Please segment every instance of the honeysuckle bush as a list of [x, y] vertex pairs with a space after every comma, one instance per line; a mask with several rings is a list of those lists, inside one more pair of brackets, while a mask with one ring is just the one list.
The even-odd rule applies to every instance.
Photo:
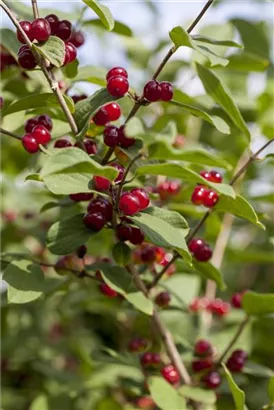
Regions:
[[[245, 410], [272, 409], [274, 404], [274, 304], [272, 192], [273, 158], [270, 152], [274, 128], [273, 63], [271, 59], [271, 28], [266, 22], [235, 18], [223, 24], [203, 25], [204, 12], [215, 14], [221, 2], [208, 1], [193, 24], [173, 27], [162, 41], [151, 27], [152, 47], [141, 43], [128, 24], [113, 20], [110, 6], [94, 0], [78, 2], [74, 11], [48, 9], [33, 0], [29, 5], [10, 1], [0, 2], [0, 6], [12, 23], [1, 29], [1, 62], [2, 246], [1, 267], [4, 281], [2, 287], [2, 406], [3, 410], [24, 409], [36, 410], [85, 409], [108, 410], [158, 409]], [[91, 34], [107, 54], [115, 35], [122, 42], [126, 64], [114, 61], [107, 67], [92, 66], [92, 52], [87, 58], [91, 65], [83, 66], [76, 53]], [[200, 79], [201, 93], [186, 91], [181, 78]], [[178, 49], [192, 51], [189, 61], [175, 56]], [[249, 86], [260, 77], [260, 90], [253, 95]], [[157, 7], [149, 1], [148, 11], [157, 20]], [[95, 93], [87, 93], [85, 83], [97, 87]], [[237, 3], [231, 5], [237, 17]]]

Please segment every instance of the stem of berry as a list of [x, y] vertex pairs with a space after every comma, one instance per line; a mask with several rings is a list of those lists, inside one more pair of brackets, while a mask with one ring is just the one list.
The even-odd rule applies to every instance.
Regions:
[[37, 2], [37, 0], [30, 0], [32, 1], [32, 5], [34, 17], [35, 19], [39, 18], [39, 12]]
[[16, 139], [22, 140], [21, 139], [21, 137], [9, 131], [5, 130], [1, 128], [0, 129], [0, 133], [2, 133], [2, 134], [10, 136]]

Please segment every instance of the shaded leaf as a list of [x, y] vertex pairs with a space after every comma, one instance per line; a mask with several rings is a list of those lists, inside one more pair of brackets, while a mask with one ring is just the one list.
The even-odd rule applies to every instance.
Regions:
[[109, 8], [95, 0], [81, 0], [95, 12], [101, 21], [104, 25], [109, 31], [113, 30], [115, 23], [115, 22], [109, 9]]
[[212, 38], [202, 35], [192, 35], [192, 39], [196, 42], [206, 43], [209, 44], [217, 46], [225, 46], [230, 47], [243, 48], [243, 46], [233, 41], [229, 40], [216, 40]]
[[[132, 37], [133, 35], [131, 28], [129, 27], [125, 24], [121, 22], [116, 20], [113, 29], [111, 30], [113, 34], [114, 33], [124, 36], [128, 37]], [[85, 26], [98, 27], [102, 27], [102, 23], [101, 20], [97, 19], [94, 19], [90, 20], [84, 21], [82, 25], [85, 27]]]
[[1, 28], [0, 31], [1, 45], [4, 46], [7, 51], [17, 60], [18, 58], [18, 40], [15, 32], [12, 30], [8, 28]]
[[242, 306], [245, 312], [249, 315], [262, 315], [272, 313], [274, 313], [274, 294], [261, 294], [248, 291], [250, 292], [245, 293], [242, 300]]
[[193, 260], [193, 265], [196, 270], [203, 276], [207, 279], [209, 279], [215, 282], [221, 290], [225, 290], [226, 288], [221, 272], [214, 266], [209, 262], [200, 262]]
[[232, 394], [236, 409], [234, 410], [245, 410], [245, 394], [237, 385], [233, 379], [229, 371], [226, 367], [225, 364], [222, 363], [222, 365], [224, 369], [225, 374], [230, 390]]
[[170, 409], [177, 410], [187, 410], [186, 400], [166, 381], [162, 377], [153, 376], [148, 379], [148, 384], [150, 393], [152, 398], [161, 410], [172, 410]]
[[210, 404], [214, 404], [216, 401], [216, 396], [215, 392], [208, 390], [203, 389], [199, 387], [195, 387], [187, 385], [185, 385], [179, 388], [179, 392], [185, 397], [192, 400], [202, 403]]
[[65, 43], [58, 37], [54, 36], [50, 36], [48, 40], [45, 42], [41, 44], [37, 45], [33, 43], [32, 48], [41, 55], [47, 59], [50, 63], [56, 67], [60, 67], [63, 65], [65, 57]]

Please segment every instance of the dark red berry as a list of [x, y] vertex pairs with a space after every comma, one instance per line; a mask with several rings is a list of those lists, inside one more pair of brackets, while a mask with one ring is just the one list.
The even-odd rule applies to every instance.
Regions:
[[35, 58], [31, 51], [32, 50], [26, 50], [24, 51], [19, 53], [18, 56], [18, 62], [22, 68], [27, 69], [34, 69], [37, 65]]
[[76, 202], [84, 201], [88, 201], [92, 199], [94, 195], [93, 193], [78, 193], [76, 194], [71, 194], [69, 195], [71, 200], [75, 201]]
[[86, 255], [87, 251], [87, 247], [84, 245], [83, 245], [79, 247], [76, 252], [78, 257], [82, 259]]
[[69, 42], [65, 44], [65, 54], [64, 61], [63, 65], [64, 65], [68, 64], [72, 62], [76, 59], [77, 55], [77, 50], [73, 44]]
[[83, 32], [79, 31], [73, 31], [70, 38], [70, 42], [77, 48], [81, 47], [85, 42], [85, 38]]
[[191, 200], [193, 204], [198, 205], [202, 205], [204, 200], [205, 192], [207, 191], [205, 187], [199, 185], [197, 186], [196, 186], [192, 194]]
[[221, 183], [223, 179], [222, 176], [218, 171], [213, 170], [209, 172], [210, 176], [210, 181], [216, 183]]
[[118, 127], [113, 126], [109, 126], [105, 128], [104, 133], [104, 142], [107, 146], [111, 147], [115, 147], [118, 144], [119, 140], [119, 131]]
[[213, 346], [212, 345], [209, 341], [202, 339], [196, 342], [194, 346], [194, 354], [197, 356], [205, 357], [212, 356], [214, 352]]
[[111, 95], [116, 97], [120, 97], [124, 96], [127, 92], [129, 88], [129, 84], [127, 79], [125, 77], [121, 76], [114, 76], [109, 79], [107, 83], [107, 87], [108, 91]]
[[166, 82], [161, 82], [160, 85], [161, 92], [160, 93], [160, 99], [163, 101], [170, 101], [172, 99], [173, 95], [173, 88], [171, 84], [172, 83]]
[[126, 70], [122, 67], [113, 67], [113, 68], [109, 70], [106, 76], [106, 78], [107, 82], [110, 78], [117, 76], [121, 76], [127, 78], [128, 78], [128, 74]]
[[108, 104], [107, 104], [103, 107], [104, 109], [107, 113], [108, 117], [108, 121], [115, 121], [119, 119], [121, 115], [121, 109], [118, 103], [113, 102]]
[[156, 261], [157, 255], [157, 248], [149, 245], [142, 248], [141, 251], [140, 257], [142, 262], [147, 263], [152, 263]]
[[71, 36], [71, 28], [72, 26], [70, 22], [66, 20], [61, 20], [63, 21], [59, 21], [57, 27], [55, 31], [55, 35], [60, 38], [64, 41], [68, 41]]
[[161, 363], [161, 361], [162, 363], [161, 358], [159, 353], [152, 353], [151, 358], [151, 365], [154, 367], [158, 367]]
[[117, 297], [118, 293], [113, 289], [105, 283], [101, 283], [100, 285], [100, 289], [101, 293], [102, 293], [106, 296], [110, 298], [114, 298]]
[[206, 262], [211, 259], [212, 255], [212, 251], [209, 246], [205, 245], [205, 246], [199, 248], [195, 251], [194, 256], [198, 261], [202, 262]]
[[203, 205], [206, 207], [211, 208], [215, 206], [219, 200], [219, 196], [217, 192], [215, 191], [210, 189], [206, 189], [204, 193], [203, 200]]
[[95, 189], [98, 191], [105, 191], [109, 189], [111, 185], [111, 181], [104, 177], [98, 176], [94, 176], [93, 180], [94, 182]]
[[135, 338], [131, 340], [128, 345], [128, 350], [131, 352], [141, 352], [147, 348], [148, 344], [147, 340], [143, 338]]
[[171, 384], [177, 384], [180, 380], [180, 376], [176, 368], [171, 364], [164, 366], [161, 371], [161, 373], [165, 380], [169, 382]]
[[120, 211], [126, 215], [133, 215], [140, 211], [140, 205], [139, 200], [135, 196], [130, 193], [124, 193], [120, 198], [119, 203], [119, 207]]
[[200, 172], [200, 175], [205, 179], [208, 181], [212, 180], [211, 179], [210, 173], [208, 171], [204, 170]]
[[34, 138], [32, 134], [25, 134], [22, 138], [22, 143], [26, 151], [30, 153], [34, 153], [38, 151], [39, 149], [39, 145], [35, 138]]
[[26, 121], [25, 126], [25, 130], [27, 133], [31, 133], [34, 127], [38, 125], [38, 118], [36, 117], [32, 118], [31, 118]]
[[194, 360], [191, 365], [192, 365], [192, 368], [193, 372], [197, 373], [208, 369], [212, 368], [213, 364], [212, 358], [206, 358], [204, 359]]
[[[28, 21], [22, 21], [19, 23], [21, 27], [28, 37], [30, 41], [33, 41], [33, 38], [31, 28], [31, 23]], [[17, 37], [18, 41], [19, 41], [24, 44], [26, 43], [20, 31], [17, 28]]]
[[117, 238], [121, 241], [126, 241], [131, 239], [132, 233], [132, 227], [129, 225], [128, 225], [121, 224], [117, 226], [116, 230], [116, 234]]
[[38, 124], [43, 126], [50, 131], [52, 130], [53, 126], [51, 118], [47, 115], [41, 115], [37, 117]]
[[194, 238], [188, 243], [188, 247], [191, 252], [194, 253], [205, 246], [205, 242], [202, 239], [198, 238]]
[[211, 371], [203, 377], [203, 381], [205, 385], [208, 389], [215, 389], [219, 387], [222, 381], [219, 372], [215, 371]]
[[86, 138], [82, 141], [84, 142], [85, 149], [88, 154], [88, 155], [92, 155], [96, 154], [98, 150], [96, 142], [91, 140], [91, 139]]
[[124, 167], [117, 163], [113, 162], [114, 163], [110, 163], [109, 165], [114, 168], [118, 170], [119, 171], [118, 175], [115, 179], [114, 182], [118, 183], [122, 181], [124, 173], [125, 173], [125, 171]]
[[37, 125], [32, 131], [32, 136], [36, 139], [38, 144], [42, 144], [43, 145], [48, 143], [51, 139], [51, 135], [47, 128], [41, 125]]
[[136, 188], [131, 190], [131, 193], [138, 198], [140, 205], [140, 210], [142, 210], [148, 207], [150, 203], [149, 195], [147, 193], [144, 189], [140, 188]]
[[133, 138], [127, 137], [125, 133], [125, 127], [123, 126], [122, 125], [119, 129], [119, 143], [123, 148], [127, 148], [134, 144], [136, 140]]
[[150, 352], [147, 352], [143, 353], [140, 359], [141, 365], [146, 368], [151, 366], [152, 364], [152, 355], [154, 355]]
[[160, 100], [161, 98], [161, 88], [158, 82], [154, 80], [152, 80], [145, 84], [143, 94], [144, 92], [144, 96], [148, 102], [155, 102]]
[[71, 142], [66, 139], [60, 139], [55, 141], [54, 146], [56, 148], [63, 148], [72, 147], [72, 146]]
[[46, 21], [47, 20], [50, 25], [51, 29], [51, 34], [54, 35], [57, 28], [58, 27], [59, 19], [55, 14], [50, 14], [45, 17]]
[[248, 358], [248, 353], [245, 351], [240, 349], [236, 349], [238, 350], [233, 351], [231, 356], [236, 357], [241, 357], [246, 361]]
[[87, 227], [95, 231], [99, 231], [105, 226], [106, 220], [104, 216], [100, 213], [99, 212], [95, 213], [92, 213], [88, 212], [88, 213], [84, 215], [83, 221], [86, 226]]
[[171, 298], [169, 292], [162, 292], [158, 294], [155, 299], [156, 304], [161, 307], [167, 307], [169, 305]]
[[32, 37], [38, 41], [43, 41], [41, 42], [47, 41], [51, 34], [51, 28], [49, 23], [46, 19], [42, 18], [38, 18], [33, 21], [31, 25], [31, 33]]
[[232, 372], [240, 372], [243, 368], [247, 360], [248, 356], [248, 354], [242, 350], [235, 350], [231, 355], [227, 361], [226, 365], [228, 369]]
[[93, 118], [93, 122], [96, 124], [94, 125], [103, 126], [107, 124], [109, 120], [107, 111], [103, 108], [105, 107], [101, 107], [94, 116]]
[[136, 227], [132, 227], [131, 231], [131, 235], [129, 239], [129, 240], [132, 244], [137, 245], [142, 244], [145, 238], [145, 236], [142, 231], [138, 228]]
[[238, 292], [240, 293], [235, 293], [231, 298], [231, 303], [234, 308], [239, 309], [242, 307], [242, 303], [243, 293], [242, 293]]
[[112, 205], [106, 198], [98, 197], [97, 198], [91, 201], [88, 206], [87, 211], [90, 213], [100, 213], [105, 217], [106, 221], [112, 221], [113, 207]]

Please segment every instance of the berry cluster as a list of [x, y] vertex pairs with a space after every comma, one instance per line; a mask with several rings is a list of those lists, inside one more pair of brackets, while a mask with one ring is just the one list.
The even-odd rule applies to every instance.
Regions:
[[157, 186], [157, 191], [161, 200], [166, 200], [173, 196], [175, 196], [179, 193], [181, 189], [181, 185], [179, 182], [175, 181], [166, 181]]
[[214, 364], [213, 360], [216, 350], [209, 341], [202, 339], [196, 342], [194, 346], [194, 356], [196, 357], [192, 362], [192, 369], [194, 373], [204, 372], [203, 373], [201, 380], [205, 387], [211, 389], [215, 389], [220, 386], [222, 380], [219, 372], [214, 369]]
[[112, 96], [117, 97], [122, 97], [127, 93], [129, 88], [128, 75], [127, 71], [122, 67], [113, 67], [113, 68], [109, 70], [106, 76], [107, 83], [107, 87], [108, 91]]
[[155, 80], [150, 80], [152, 81], [147, 82], [144, 88], [143, 93], [144, 96], [146, 100], [150, 102], [163, 101], [169, 101], [172, 99], [173, 95], [173, 89], [172, 85], [168, 82], [159, 82]]
[[212, 251], [208, 244], [204, 241], [201, 239], [195, 238], [197, 239], [193, 239], [189, 242], [188, 247], [190, 251], [198, 262], [206, 262], [211, 259], [212, 255]]
[[136, 227], [126, 224], [120, 223], [116, 228], [116, 235], [118, 240], [121, 241], [128, 241], [134, 245], [138, 245], [144, 242], [145, 237], [143, 233], [140, 228]]
[[219, 298], [213, 299], [214, 300], [210, 300], [207, 298], [204, 297], [200, 298], [195, 298], [191, 303], [189, 306], [189, 310], [193, 312], [197, 312], [205, 310], [220, 317], [221, 317], [229, 313], [231, 309], [231, 307], [230, 303], [226, 302]]
[[119, 209], [123, 214], [131, 216], [145, 209], [149, 206], [150, 201], [149, 197], [147, 193], [144, 189], [140, 188], [136, 188], [128, 192], [122, 194], [119, 200]]
[[[217, 192], [202, 185], [197, 185], [199, 186], [196, 186], [192, 194], [191, 200], [193, 204], [198, 205], [202, 205], [208, 208], [210, 208], [214, 207], [217, 203], [219, 199], [219, 194], [218, 196]], [[209, 172], [207, 171], [201, 171], [200, 175], [206, 180], [212, 182], [217, 183], [221, 183], [222, 181], [222, 177], [219, 172], [213, 170]]]
[[113, 208], [112, 204], [105, 198], [101, 197], [97, 197], [90, 202], [87, 208], [87, 212], [84, 216], [83, 221], [87, 228], [91, 229], [94, 231], [100, 231], [104, 227], [106, 223], [112, 221]]
[[22, 143], [26, 151], [30, 153], [36, 153], [39, 149], [39, 145], [46, 145], [51, 140], [51, 136], [50, 132], [52, 129], [52, 121], [50, 117], [46, 115], [39, 115], [41, 116], [31, 118], [25, 122], [25, 128], [26, 134], [22, 138]]

